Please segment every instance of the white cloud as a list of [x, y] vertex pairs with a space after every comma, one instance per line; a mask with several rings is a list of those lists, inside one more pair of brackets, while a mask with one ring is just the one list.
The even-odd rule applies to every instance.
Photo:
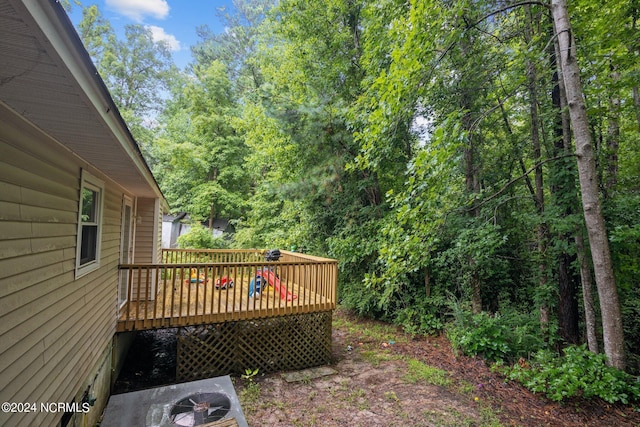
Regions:
[[150, 16], [157, 19], [165, 19], [169, 13], [169, 6], [166, 0], [106, 0], [105, 3], [111, 9], [118, 13], [128, 17], [138, 22], [142, 22], [145, 16]]
[[156, 26], [149, 25], [149, 26], [144, 27], [151, 31], [152, 37], [155, 42], [162, 41], [166, 42], [168, 46], [171, 51], [179, 51], [181, 48], [179, 40], [173, 35], [165, 33], [164, 28]]

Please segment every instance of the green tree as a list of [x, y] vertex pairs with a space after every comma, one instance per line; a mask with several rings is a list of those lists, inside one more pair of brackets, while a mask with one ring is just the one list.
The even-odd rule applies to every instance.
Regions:
[[174, 97], [162, 117], [164, 124], [158, 143], [158, 161], [156, 169], [164, 192], [171, 201], [173, 209], [188, 212], [194, 220], [207, 221], [211, 229], [215, 217], [234, 218], [240, 217], [244, 209], [250, 186], [249, 174], [244, 164], [247, 150], [243, 137], [236, 129], [237, 109], [225, 67], [220, 61], [206, 65], [196, 66], [193, 78], [185, 77], [182, 82], [177, 81], [173, 89]]
[[123, 39], [118, 38], [109, 21], [104, 18], [96, 5], [83, 8], [83, 19], [78, 25], [79, 33], [100, 74], [107, 85], [120, 113], [127, 123], [133, 135], [141, 147], [146, 159], [150, 164], [154, 163], [153, 149], [157, 114], [162, 110], [170, 82], [179, 73], [173, 62], [169, 48], [166, 42], [154, 40], [149, 29], [141, 25], [126, 25]]
[[262, 81], [261, 74], [258, 64], [253, 61], [253, 55], [256, 48], [259, 28], [268, 11], [275, 2], [271, 0], [235, 0], [232, 2], [234, 12], [230, 13], [223, 7], [218, 10], [218, 18], [225, 23], [226, 31], [219, 33], [215, 33], [206, 25], [198, 28], [197, 33], [202, 40], [192, 48], [196, 63], [205, 64], [215, 61], [223, 62], [227, 67], [230, 80], [234, 83], [238, 98], [245, 97], [259, 87]]
[[[532, 338], [537, 345], [579, 341], [578, 314], [584, 312], [590, 349], [597, 351], [597, 307], [602, 314], [605, 350], [613, 365], [621, 367], [621, 319], [631, 353], [640, 354], [637, 287], [638, 189], [640, 185], [640, 137], [638, 97], [637, 26], [639, 11], [636, 2], [597, 5], [581, 0], [571, 3], [574, 27], [554, 32], [550, 6], [539, 2], [408, 0], [320, 0], [235, 0], [236, 14], [224, 14], [229, 29], [218, 35], [203, 27], [188, 74], [170, 74], [170, 101], [161, 113], [158, 139], [150, 132], [145, 151], [171, 204], [202, 221], [225, 215], [236, 223], [235, 245], [292, 247], [339, 258], [341, 302], [363, 313], [402, 323], [411, 331], [441, 329], [451, 310], [488, 311], [477, 316], [489, 322], [502, 311], [506, 323], [540, 316], [547, 334]], [[120, 86], [114, 92], [124, 111], [146, 131], [153, 102], [126, 73], [136, 68], [121, 59], [132, 54], [115, 40], [112, 30], [95, 9], [88, 9], [82, 32], [92, 54]], [[129, 45], [153, 51], [142, 29], [128, 33]], [[614, 251], [607, 265], [589, 262], [588, 254], [601, 261], [607, 239]], [[600, 293], [595, 303], [589, 295], [593, 270]], [[569, 87], [579, 71], [583, 78], [582, 95]], [[583, 309], [578, 311], [577, 288], [583, 286]], [[620, 291], [621, 311], [616, 313], [613, 292]], [[582, 230], [589, 230], [590, 254], [585, 248]], [[582, 66], [567, 74], [567, 59]], [[140, 98], [140, 110], [133, 107], [130, 92]], [[576, 149], [571, 136], [569, 110], [574, 130]], [[586, 114], [575, 117], [576, 106]]]
[[[379, 179], [369, 171], [346, 170], [345, 165], [357, 155], [358, 144], [354, 142], [347, 118], [348, 107], [358, 93], [362, 74], [358, 66], [360, 20], [360, 6], [351, 1], [280, 2], [268, 15], [261, 27], [259, 43], [254, 62], [260, 66], [262, 82], [255, 96], [247, 99], [245, 123], [257, 123], [247, 135], [256, 154], [253, 158], [252, 169], [258, 173], [255, 204], [245, 225], [253, 227], [270, 223], [289, 224], [293, 221], [300, 221], [297, 230], [305, 230], [305, 236], [296, 233], [287, 240], [291, 244], [324, 253], [329, 250], [327, 238], [339, 235], [344, 226], [352, 227], [352, 223], [362, 224], [365, 211], [378, 214], [382, 200]], [[272, 207], [263, 210], [266, 197]], [[300, 214], [293, 214], [291, 207], [302, 210]]]

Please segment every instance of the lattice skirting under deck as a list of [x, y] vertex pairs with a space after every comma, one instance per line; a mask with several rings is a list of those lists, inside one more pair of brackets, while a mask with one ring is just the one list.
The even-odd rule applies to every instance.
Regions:
[[181, 328], [178, 333], [177, 364], [176, 378], [178, 382], [195, 380], [234, 373], [241, 374], [247, 369], [258, 369], [262, 373], [301, 369], [331, 363], [331, 311], [326, 312], [299, 314], [273, 318], [257, 319]]

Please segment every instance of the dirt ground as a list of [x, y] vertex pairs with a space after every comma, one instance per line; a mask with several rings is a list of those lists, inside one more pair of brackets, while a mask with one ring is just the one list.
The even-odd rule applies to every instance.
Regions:
[[238, 378], [234, 380], [249, 426], [526, 426], [633, 426], [640, 427], [640, 414], [637, 407], [608, 404], [599, 400], [585, 401], [580, 400], [559, 404], [532, 393], [513, 382], [506, 382], [502, 376], [492, 371], [483, 360], [456, 355], [445, 337], [425, 337], [413, 338], [392, 326], [358, 318], [338, 309], [334, 315], [333, 349], [335, 373], [317, 378], [303, 377], [297, 382], [286, 382], [282, 374], [257, 375], [250, 380]]
[[[232, 378], [250, 426], [341, 426], [385, 427], [390, 426], [465, 426], [486, 427], [509, 426], [537, 427], [542, 426], [595, 427], [640, 426], [640, 407], [628, 405], [611, 405], [599, 400], [586, 401], [578, 399], [561, 405], [533, 393], [493, 372], [483, 360], [456, 355], [445, 337], [413, 337], [390, 325], [357, 317], [344, 310], [337, 309], [333, 319], [333, 374], [315, 378], [311, 375], [302, 375], [299, 381], [287, 382], [284, 377], [286, 373], [258, 374], [249, 380], [245, 378]], [[124, 369], [113, 391], [119, 393], [175, 383], [175, 361], [176, 341], [175, 330], [141, 331], [134, 342]]]

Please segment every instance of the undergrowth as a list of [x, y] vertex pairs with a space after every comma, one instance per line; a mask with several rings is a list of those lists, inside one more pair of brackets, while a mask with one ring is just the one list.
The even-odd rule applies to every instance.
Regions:
[[625, 404], [640, 400], [640, 383], [638, 379], [620, 370], [606, 365], [606, 355], [591, 353], [584, 345], [567, 347], [561, 357], [548, 350], [538, 351], [529, 363], [522, 362], [504, 370], [508, 378], [520, 382], [531, 391], [543, 393], [549, 398], [555, 401], [559, 401], [573, 397], [580, 397], [586, 399], [597, 397], [609, 403], [619, 402]]
[[454, 348], [470, 356], [478, 355], [489, 361], [515, 361], [522, 357], [526, 357], [544, 346], [544, 342], [540, 334], [539, 322], [535, 316], [516, 312], [512, 312], [502, 315], [498, 314], [492, 315], [485, 312], [474, 314], [460, 310], [456, 311], [454, 306], [453, 321], [447, 326], [447, 335]]

